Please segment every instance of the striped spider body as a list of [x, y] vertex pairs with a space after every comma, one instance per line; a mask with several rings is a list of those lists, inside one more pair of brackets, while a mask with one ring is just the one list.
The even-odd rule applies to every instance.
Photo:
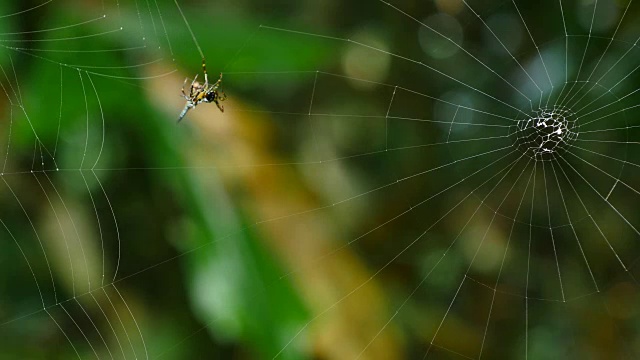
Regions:
[[178, 123], [182, 120], [188, 111], [201, 103], [215, 103], [221, 112], [224, 112], [224, 106], [220, 103], [226, 99], [226, 95], [222, 89], [220, 88], [222, 80], [222, 72], [219, 78], [214, 84], [209, 84], [205, 60], [203, 59], [202, 64], [205, 80], [203, 84], [197, 81], [197, 73], [190, 85], [189, 91], [185, 93], [185, 87], [189, 79], [187, 77], [183, 84], [182, 91], [182, 95], [188, 101], [179, 116]]

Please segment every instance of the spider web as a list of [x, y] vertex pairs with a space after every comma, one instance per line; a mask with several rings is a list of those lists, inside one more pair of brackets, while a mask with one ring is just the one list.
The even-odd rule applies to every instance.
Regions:
[[[5, 299], [0, 303], [2, 346], [11, 357], [108, 358], [199, 358], [215, 349], [222, 358], [248, 352], [250, 358], [550, 358], [577, 357], [636, 358], [638, 351], [638, 185], [638, 67], [640, 33], [634, 21], [640, 9], [634, 1], [544, 1], [541, 5], [518, 1], [438, 1], [420, 6], [400, 1], [368, 1], [327, 28], [309, 21], [343, 9], [339, 3], [309, 2], [264, 5], [192, 4], [184, 2], [121, 1], [69, 4], [50, 0], [26, 5], [1, 5], [2, 153], [0, 226]], [[228, 95], [224, 115], [205, 103], [190, 111], [179, 127], [174, 124], [185, 100], [177, 95], [184, 78], [198, 73], [202, 55], [211, 74], [222, 71]]]

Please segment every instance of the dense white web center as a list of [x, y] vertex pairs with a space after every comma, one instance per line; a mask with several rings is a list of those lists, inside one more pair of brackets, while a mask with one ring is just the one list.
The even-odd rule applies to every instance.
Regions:
[[516, 145], [520, 150], [528, 156], [536, 160], [543, 160], [552, 159], [564, 148], [570, 145], [579, 135], [576, 123], [575, 115], [568, 110], [560, 107], [551, 109], [540, 109], [533, 115], [529, 118], [518, 120], [517, 124]]

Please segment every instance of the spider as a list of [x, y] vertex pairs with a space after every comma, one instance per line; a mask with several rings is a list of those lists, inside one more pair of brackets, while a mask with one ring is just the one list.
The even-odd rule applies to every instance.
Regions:
[[188, 93], [185, 93], [185, 85], [187, 84], [188, 78], [185, 79], [182, 89], [182, 95], [188, 101], [180, 114], [177, 122], [181, 121], [189, 110], [194, 107], [203, 102], [207, 103], [214, 102], [222, 113], [224, 110], [224, 106], [220, 103], [226, 99], [226, 94], [220, 88], [222, 80], [222, 72], [219, 78], [214, 84], [209, 84], [205, 60], [203, 57], [202, 64], [205, 80], [204, 84], [200, 84], [197, 80], [197, 73], [196, 75], [191, 83], [190, 88]]

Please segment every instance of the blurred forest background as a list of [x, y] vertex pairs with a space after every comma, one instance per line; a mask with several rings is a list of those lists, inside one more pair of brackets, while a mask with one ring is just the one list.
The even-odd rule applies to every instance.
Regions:
[[[638, 250], [637, 136], [636, 95], [617, 100], [636, 89], [640, 7], [621, 0], [537, 1], [512, 1], [398, 0], [389, 5], [373, 0], [218, 0], [137, 0], [32, 0], [0, 3], [0, 167], [0, 359], [142, 358], [163, 359], [449, 359], [471, 358], [590, 359], [636, 358], [640, 352], [638, 287], [634, 273]], [[606, 79], [575, 91], [577, 95], [607, 104], [613, 117], [597, 129], [612, 129], [590, 149], [627, 162], [626, 166], [585, 152], [581, 156], [596, 167], [571, 159], [576, 171], [561, 161], [545, 167], [499, 153], [468, 161], [462, 159], [512, 145], [513, 139], [501, 120], [521, 118], [522, 96], [536, 94], [518, 69], [537, 69], [536, 80], [546, 78], [534, 59], [543, 50], [550, 80], [563, 82], [566, 56], [586, 70], [576, 78], [585, 79], [603, 54], [602, 69], [614, 69]], [[192, 31], [206, 58], [210, 80], [224, 72], [222, 87], [228, 96], [223, 114], [213, 104], [201, 104], [176, 125], [185, 101], [179, 93], [185, 77], [202, 79], [200, 55]], [[559, 87], [540, 89], [541, 99], [558, 96]], [[511, 88], [482, 64], [487, 64], [517, 87]], [[554, 173], [559, 185], [546, 185]], [[624, 76], [624, 86], [613, 86]]]

